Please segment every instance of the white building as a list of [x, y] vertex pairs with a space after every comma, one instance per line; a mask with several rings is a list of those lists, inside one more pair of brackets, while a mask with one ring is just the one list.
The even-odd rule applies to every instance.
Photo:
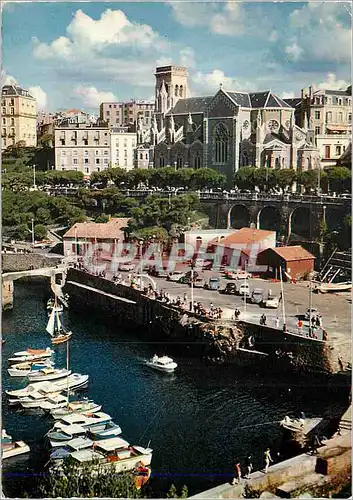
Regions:
[[110, 130], [110, 161], [113, 168], [119, 167], [126, 170], [130, 170], [134, 168], [135, 160], [135, 152], [137, 144], [137, 137], [136, 133], [129, 133], [127, 127], [117, 127]]

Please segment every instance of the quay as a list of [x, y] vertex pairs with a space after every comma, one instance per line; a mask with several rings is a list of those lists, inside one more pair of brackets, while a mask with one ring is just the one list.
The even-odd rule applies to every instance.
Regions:
[[[224, 318], [215, 320], [192, 312], [185, 308], [181, 308], [150, 297], [142, 291], [127, 284], [116, 283], [106, 277], [97, 276], [80, 269], [68, 268], [65, 290], [70, 296], [72, 307], [77, 308], [91, 307], [103, 313], [108, 313], [117, 323], [127, 327], [140, 327], [146, 337], [168, 344], [187, 343], [197, 355], [211, 362], [239, 364], [265, 364], [273, 369], [296, 371], [303, 373], [339, 374], [349, 381], [350, 345], [349, 331], [333, 332], [333, 325], [328, 324], [329, 337], [328, 341], [310, 338], [297, 332], [292, 317], [292, 329], [285, 333], [281, 329], [274, 326], [273, 315], [266, 310], [269, 326], [260, 325], [257, 318], [263, 311], [256, 305], [247, 305], [247, 315], [236, 322], [233, 317], [234, 307], [241, 307], [241, 297], [220, 295], [217, 291], [195, 290], [195, 301], [202, 295], [203, 304], [207, 298], [217, 307], [222, 307]], [[153, 278], [157, 286], [180, 296], [186, 293], [190, 294], [190, 287]], [[304, 293], [302, 286], [292, 285], [302, 297]], [[342, 301], [342, 297], [329, 297], [329, 302], [336, 300]], [[254, 345], [250, 346], [249, 337], [254, 337]], [[342, 362], [346, 368], [342, 371]], [[306, 306], [301, 306], [304, 312]]]
[[328, 493], [336, 493], [351, 482], [351, 425], [347, 425], [351, 420], [352, 405], [350, 406], [346, 413], [342, 416], [338, 431], [334, 437], [323, 442], [323, 446], [318, 449], [316, 454], [305, 453], [270, 466], [267, 473], [260, 471], [253, 472], [248, 479], [241, 479], [240, 483], [236, 485], [226, 483], [188, 498], [199, 499], [223, 499], [248, 498], [296, 498], [300, 495], [309, 495], [314, 498], [328, 497]]

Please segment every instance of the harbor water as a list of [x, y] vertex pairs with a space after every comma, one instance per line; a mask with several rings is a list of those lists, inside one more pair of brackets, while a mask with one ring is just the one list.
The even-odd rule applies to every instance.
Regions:
[[[247, 455], [251, 454], [255, 470], [263, 467], [264, 448], [270, 446], [274, 460], [280, 450], [281, 432], [278, 422], [286, 415], [297, 416], [303, 411], [308, 417], [321, 417], [347, 407], [347, 389], [337, 388], [332, 394], [312, 376], [311, 383], [298, 377], [281, 379], [276, 375], [256, 373], [256, 368], [246, 371], [236, 367], [207, 366], [199, 359], [189, 356], [187, 346], [181, 346], [175, 351], [172, 346], [144, 342], [142, 332], [124, 330], [100, 318], [88, 307], [86, 311], [78, 313], [68, 309], [63, 315], [63, 323], [74, 332], [70, 344], [70, 367], [73, 371], [90, 375], [89, 385], [83, 394], [103, 406], [103, 411], [110, 414], [123, 431], [122, 436], [131, 443], [153, 448], [152, 475], [149, 487], [154, 497], [164, 497], [172, 482], [179, 488], [186, 484], [190, 495], [230, 480], [237, 457], [243, 464]], [[41, 283], [17, 283], [15, 285], [14, 309], [3, 314], [2, 335], [6, 340], [2, 348], [2, 412], [3, 426], [14, 440], [23, 440], [31, 447], [30, 454], [12, 458], [2, 464], [4, 494], [9, 497], [22, 496], [26, 492], [30, 497], [35, 477], [43, 470], [48, 457], [45, 451], [43, 437], [53, 424], [52, 420], [42, 412], [20, 410], [7, 405], [5, 390], [26, 386], [24, 379], [11, 379], [7, 373], [7, 359], [15, 352], [29, 348], [44, 348], [50, 345], [50, 338], [45, 329], [48, 316], [43, 304], [48, 295], [48, 288]], [[178, 364], [175, 374], [169, 375], [149, 369], [144, 362], [154, 354], [170, 354]], [[66, 344], [54, 347], [56, 367], [66, 367]]]

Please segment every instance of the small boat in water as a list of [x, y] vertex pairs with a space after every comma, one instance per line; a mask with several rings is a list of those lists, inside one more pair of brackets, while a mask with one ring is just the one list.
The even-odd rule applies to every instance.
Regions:
[[63, 408], [55, 409], [51, 410], [51, 416], [55, 419], [60, 419], [60, 418], [74, 413], [78, 413], [86, 415], [90, 413], [95, 413], [101, 410], [102, 406], [97, 404], [90, 400], [85, 400], [81, 401], [76, 401], [70, 402], [67, 406]]
[[146, 362], [146, 365], [157, 370], [162, 371], [168, 373], [172, 373], [177, 367], [177, 363], [174, 362], [170, 357], [166, 356], [159, 357], [155, 354], [150, 360]]
[[45, 400], [43, 402], [39, 403], [38, 408], [42, 409], [43, 410], [48, 410], [50, 411], [54, 409], [59, 409], [65, 407], [67, 404], [67, 397], [66, 397], [61, 394], [55, 394], [50, 396]]
[[47, 308], [48, 314], [49, 316], [54, 308], [59, 314], [63, 312], [64, 308], [62, 304], [58, 304], [58, 302], [55, 306], [55, 299], [51, 298], [47, 301]]
[[83, 387], [87, 385], [89, 377], [88, 375], [84, 375], [77, 373], [75, 373], [70, 375], [64, 379], [57, 380], [54, 382], [47, 381], [32, 383], [23, 389], [20, 389], [12, 391], [5, 391], [7, 395], [12, 397], [13, 399], [8, 402], [12, 403], [20, 403], [19, 399], [25, 397], [34, 393], [39, 392], [44, 395], [47, 396], [52, 393], [59, 393], [65, 390], [70, 389], [74, 389], [76, 390]]
[[8, 372], [11, 377], [27, 377], [30, 373], [50, 367], [53, 368], [54, 364], [49, 360], [45, 360], [43, 361], [31, 362], [15, 364], [8, 368]]
[[135, 486], [137, 490], [140, 490], [142, 486], [143, 486], [147, 483], [149, 479], [151, 474], [151, 470], [150, 467], [143, 466], [143, 462], [140, 463], [142, 464], [135, 468], [134, 472], [133, 470], [133, 474], [135, 477]]
[[107, 423], [113, 420], [111, 416], [103, 412], [94, 413], [85, 415], [76, 413], [62, 417], [59, 421], [54, 423], [54, 428], [59, 429], [65, 428], [68, 425], [76, 424], [81, 426], [87, 429], [90, 428], [97, 430], [104, 430]]
[[89, 433], [93, 436], [94, 440], [99, 440], [112, 438], [122, 433], [122, 430], [119, 425], [115, 424], [114, 422], [110, 421], [105, 425], [104, 429], [98, 430], [97, 431], [95, 427], [93, 428], [89, 428]]
[[34, 349], [28, 348], [27, 350], [23, 351], [16, 352], [13, 356], [20, 356], [20, 357], [29, 355], [27, 356], [45, 357], [49, 357], [55, 352], [50, 348], [49, 347], [45, 349]]
[[13, 441], [11, 436], [7, 434], [4, 428], [1, 435], [1, 455], [2, 459], [11, 458], [9, 457], [20, 455], [26, 453], [30, 451], [30, 449], [28, 445], [22, 441], [18, 441], [14, 442]]
[[27, 375], [30, 382], [42, 381], [46, 381], [60, 379], [67, 377], [71, 374], [71, 370], [61, 369], [57, 369], [49, 367], [46, 367], [39, 370], [33, 371]]

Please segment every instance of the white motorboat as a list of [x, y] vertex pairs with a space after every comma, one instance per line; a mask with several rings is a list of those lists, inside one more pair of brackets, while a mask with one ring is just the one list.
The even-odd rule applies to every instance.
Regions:
[[157, 370], [162, 371], [168, 373], [172, 373], [177, 367], [177, 363], [174, 362], [170, 357], [166, 356], [159, 357], [155, 354], [150, 360], [146, 362], [146, 365]]
[[76, 401], [70, 402], [67, 406], [63, 408], [55, 409], [51, 410], [51, 416], [55, 419], [59, 419], [62, 417], [75, 413], [79, 413], [83, 414], [88, 413], [95, 413], [101, 410], [102, 406], [97, 404], [92, 401], [86, 400], [88, 401]]
[[106, 424], [112, 420], [111, 416], [103, 412], [92, 413], [88, 416], [81, 414], [75, 413], [62, 417], [59, 421], [54, 423], [54, 428], [58, 430], [61, 429], [65, 429], [65, 427], [69, 425], [76, 424], [81, 426], [86, 429], [90, 428], [94, 428], [96, 430], [104, 430]]
[[45, 361], [32, 362], [15, 364], [8, 368], [8, 372], [11, 377], [25, 377], [34, 371], [39, 370], [50, 367], [53, 368], [54, 364], [49, 360], [43, 360]]
[[46, 401], [50, 401], [52, 397], [55, 400], [56, 397], [60, 396], [60, 393], [56, 393], [52, 394], [49, 396], [40, 392], [35, 392], [23, 398], [19, 398], [18, 402], [22, 407], [27, 409], [30, 408], [41, 408], [41, 404], [45, 402]]
[[51, 428], [46, 435], [46, 437], [49, 441], [50, 447], [52, 448], [66, 446], [66, 444], [73, 439], [81, 437], [85, 437], [87, 430], [78, 424], [70, 424], [72, 425], [67, 425], [60, 429], [55, 427]]
[[339, 283], [322, 283], [315, 288], [315, 290], [321, 293], [331, 293], [344, 292], [348, 292], [352, 290], [352, 282], [343, 282]]
[[26, 356], [34, 356], [46, 358], [44, 357], [50, 357], [54, 352], [51, 348], [47, 347], [46, 349], [34, 349], [28, 348], [27, 350], [14, 353], [13, 356], [17, 356], [21, 357]]
[[43, 381], [61, 379], [70, 375], [71, 374], [71, 370], [61, 369], [56, 369], [48, 367], [29, 373], [28, 378], [30, 382]]
[[6, 391], [6, 394], [10, 396], [15, 400], [25, 397], [33, 393], [40, 391], [41, 394], [47, 395], [51, 393], [59, 393], [65, 390], [70, 389], [77, 389], [84, 386], [88, 383], [89, 376], [76, 373], [70, 375], [64, 379], [53, 382], [46, 381], [40, 382], [32, 383], [23, 389], [16, 390], [12, 391]]
[[93, 436], [94, 440], [101, 440], [106, 439], [113, 438], [117, 436], [122, 433], [122, 430], [120, 426], [111, 421], [110, 421], [105, 425], [104, 429], [97, 430], [96, 426], [93, 427], [88, 429], [91, 436]]
[[30, 452], [30, 448], [29, 447], [25, 442], [21, 441], [15, 441], [17, 442], [6, 443], [2, 443], [1, 449], [2, 453], [2, 457], [1, 457], [3, 460], [8, 458]]
[[67, 404], [67, 397], [62, 395], [63, 394], [59, 394], [57, 395], [53, 395], [48, 397], [47, 399], [40, 403], [38, 407], [44, 410], [50, 410], [59, 409], [65, 407]]
[[8, 361], [9, 364], [16, 364], [26, 362], [32, 362], [41, 361], [45, 358], [47, 358], [51, 357], [54, 351], [50, 350], [44, 350], [46, 351], [39, 353], [38, 351], [36, 354], [35, 350], [29, 350], [27, 354], [26, 355], [26, 351], [19, 352], [14, 354], [13, 357], [9, 358]]

